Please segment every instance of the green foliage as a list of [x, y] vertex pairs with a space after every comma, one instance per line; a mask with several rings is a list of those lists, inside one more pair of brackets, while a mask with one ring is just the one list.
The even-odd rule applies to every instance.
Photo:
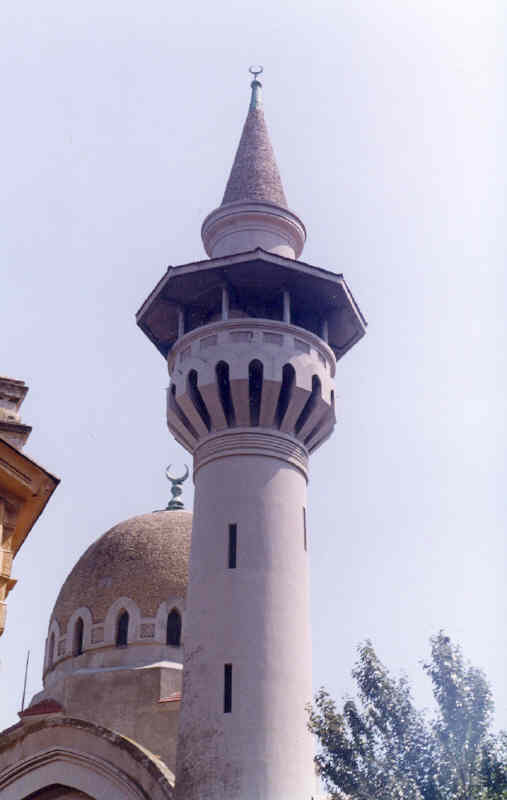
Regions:
[[493, 704], [489, 686], [482, 672], [464, 662], [460, 648], [454, 644], [441, 632], [431, 639], [431, 660], [423, 667], [432, 682], [438, 713], [432, 718], [415, 708], [406, 678], [394, 678], [379, 660], [370, 641], [358, 647], [359, 657], [352, 673], [358, 689], [358, 701], [347, 700], [341, 712], [324, 688], [316, 694], [314, 707], [310, 709], [309, 727], [318, 739], [320, 751], [316, 758], [317, 767], [326, 786], [335, 800], [495, 800], [507, 800], [507, 734], [493, 735], [490, 731]]

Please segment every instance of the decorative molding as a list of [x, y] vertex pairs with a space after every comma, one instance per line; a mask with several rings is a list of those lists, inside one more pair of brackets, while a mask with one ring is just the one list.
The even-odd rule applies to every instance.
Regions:
[[155, 623], [141, 623], [140, 628], [140, 638], [142, 639], [153, 638], [155, 635]]
[[212, 435], [196, 447], [194, 454], [194, 476], [201, 467], [217, 459], [234, 456], [255, 455], [274, 458], [287, 462], [301, 471], [307, 481], [308, 478], [308, 453], [305, 447], [293, 438], [287, 435], [268, 429], [235, 428]]
[[28, 486], [32, 485], [32, 478], [16, 468], [10, 463], [4, 459], [0, 457], [0, 465], [9, 473], [15, 476]]

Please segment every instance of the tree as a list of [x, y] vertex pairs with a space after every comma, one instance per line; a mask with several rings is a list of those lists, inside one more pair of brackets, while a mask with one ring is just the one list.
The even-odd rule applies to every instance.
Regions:
[[507, 734], [494, 735], [490, 730], [493, 706], [490, 688], [482, 672], [465, 662], [460, 649], [441, 631], [431, 639], [431, 660], [422, 667], [432, 682], [437, 711], [433, 717], [416, 709], [406, 677], [394, 678], [380, 661], [370, 641], [358, 646], [359, 657], [352, 671], [358, 690], [358, 701], [346, 700], [341, 713], [327, 691], [320, 689], [310, 710], [309, 728], [318, 738], [320, 751], [316, 758], [317, 768], [331, 796], [337, 800], [493, 800], [507, 800]]

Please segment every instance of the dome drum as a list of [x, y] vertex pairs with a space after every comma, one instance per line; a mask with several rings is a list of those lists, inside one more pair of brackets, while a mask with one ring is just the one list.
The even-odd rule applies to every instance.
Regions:
[[[46, 685], [53, 684], [59, 677], [77, 669], [95, 669], [119, 666], [137, 666], [164, 660], [182, 662], [181, 642], [168, 644], [168, 617], [174, 611], [179, 618], [181, 630], [184, 613], [192, 514], [184, 511], [162, 511], [139, 516], [118, 524], [92, 544], [79, 560], [62, 586], [51, 617], [46, 645], [44, 676]], [[119, 639], [120, 618], [124, 618], [124, 640]]]

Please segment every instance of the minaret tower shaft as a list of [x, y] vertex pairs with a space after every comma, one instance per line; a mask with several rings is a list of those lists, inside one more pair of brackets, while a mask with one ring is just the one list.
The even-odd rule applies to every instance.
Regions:
[[313, 752], [305, 708], [312, 694], [306, 495], [309, 455], [331, 435], [335, 422], [334, 382], [336, 362], [365, 333], [365, 322], [342, 276], [297, 261], [307, 236], [302, 222], [289, 211], [267, 131], [260, 100], [261, 85], [255, 76], [249, 110], [222, 204], [203, 221], [202, 238], [210, 260], [170, 268], [137, 314], [138, 324], [167, 359], [171, 381], [167, 397], [167, 425], [174, 436], [194, 457], [195, 499], [189, 578], [184, 634], [184, 684], [178, 745], [176, 795], [180, 800], [309, 800], [314, 792]]

